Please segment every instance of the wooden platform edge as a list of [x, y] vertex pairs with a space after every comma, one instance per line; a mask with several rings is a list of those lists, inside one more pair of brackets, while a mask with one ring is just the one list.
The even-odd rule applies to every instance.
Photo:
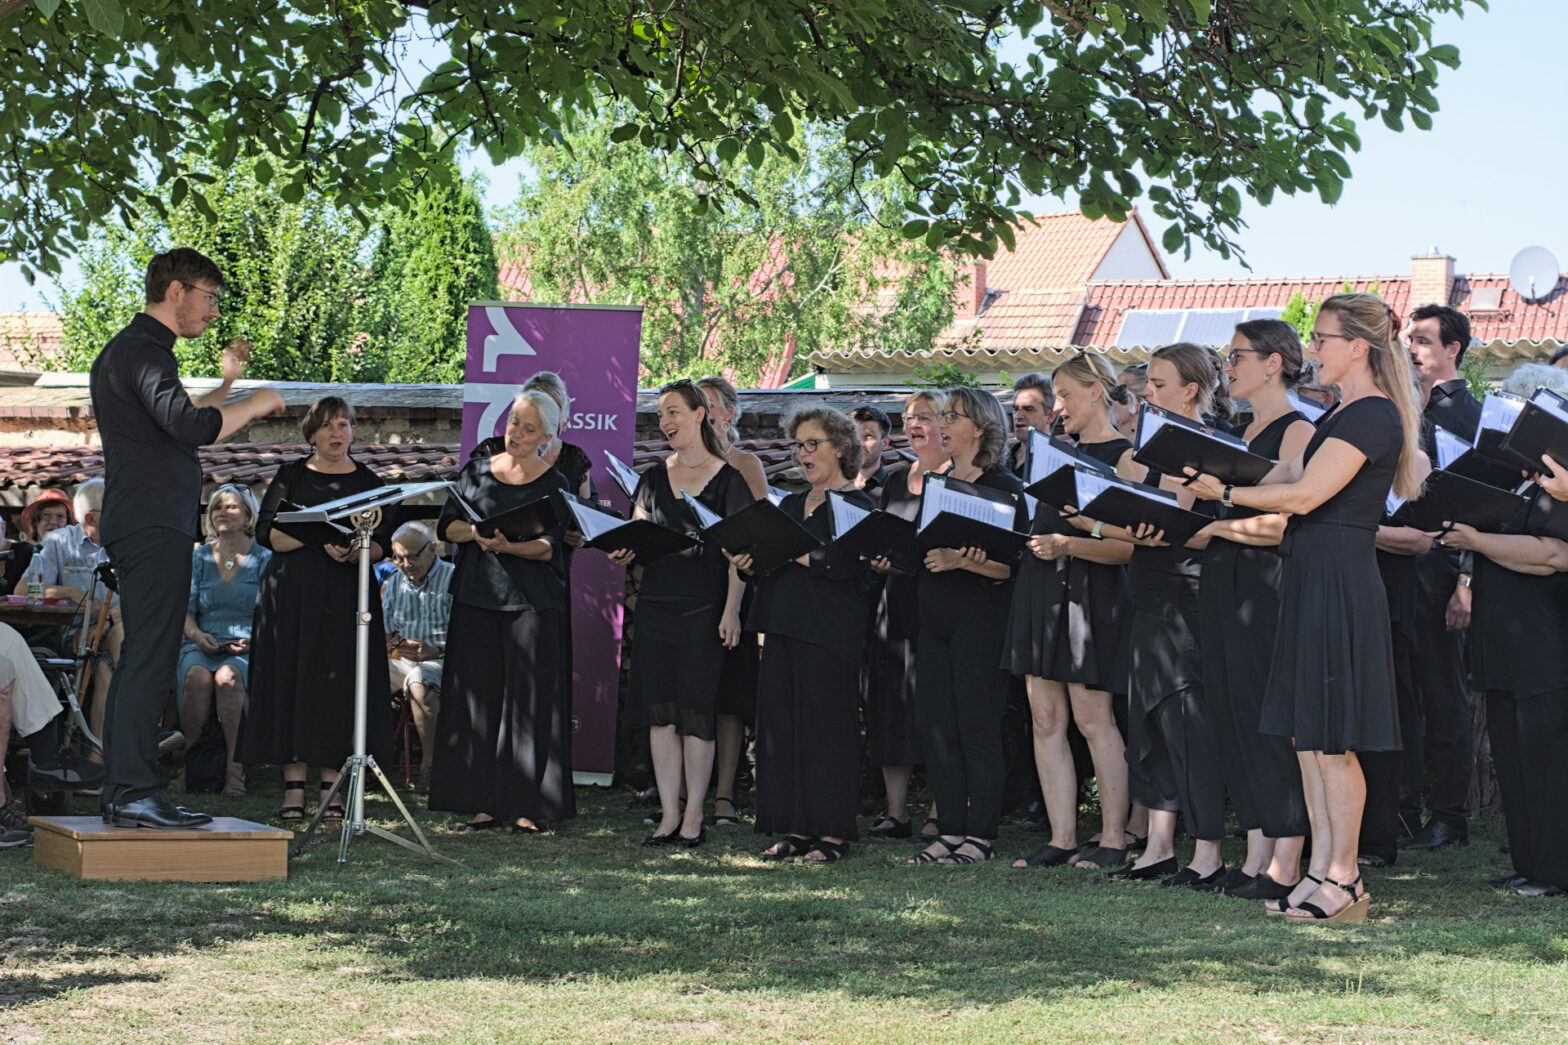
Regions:
[[237, 882], [288, 878], [288, 852], [294, 832], [235, 818], [216, 818], [212, 824], [188, 830], [160, 830], [140, 828], [119, 828], [103, 823], [101, 817], [31, 817], [35, 827], [34, 856], [36, 863], [81, 879], [125, 881]]

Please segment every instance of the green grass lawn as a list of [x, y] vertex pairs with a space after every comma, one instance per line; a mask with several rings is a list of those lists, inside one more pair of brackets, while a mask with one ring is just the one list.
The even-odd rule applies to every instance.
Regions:
[[[455, 833], [457, 818], [416, 811], [437, 849], [467, 865], [449, 869], [373, 837], [356, 841], [342, 870], [332, 844], [292, 860], [288, 882], [235, 886], [80, 882], [38, 867], [24, 848], [0, 852], [0, 1042], [243, 1042], [738, 1041], [757, 1042], [1030, 1041], [1071, 1043], [1258, 1042], [1568, 1042], [1568, 903], [1491, 892], [1485, 880], [1506, 867], [1494, 831], [1476, 830], [1470, 847], [1402, 858], [1398, 868], [1369, 876], [1373, 921], [1361, 926], [1296, 926], [1263, 917], [1258, 904], [1132, 883], [1068, 869], [1013, 871], [1003, 859], [977, 867], [905, 867], [910, 842], [862, 843], [838, 866], [771, 865], [756, 858], [766, 842], [747, 828], [711, 830], [709, 846], [689, 852], [641, 849], [642, 815], [625, 809], [626, 793], [580, 789], [581, 816], [558, 831], [534, 837]], [[198, 809], [266, 821], [281, 797], [275, 781], [238, 800], [199, 795]], [[1038, 844], [1038, 836], [1007, 827], [997, 851], [1010, 860]], [[373, 801], [371, 818], [392, 827], [390, 802]]]

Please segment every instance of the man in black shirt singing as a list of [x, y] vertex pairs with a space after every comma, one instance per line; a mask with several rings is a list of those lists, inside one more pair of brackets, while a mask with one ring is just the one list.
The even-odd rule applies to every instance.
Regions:
[[90, 394], [104, 452], [106, 485], [99, 530], [117, 574], [125, 632], [120, 659], [106, 698], [104, 753], [107, 776], [102, 799], [103, 819], [117, 826], [188, 827], [210, 822], [211, 817], [176, 806], [159, 785], [156, 769], [158, 722], [175, 672], [191, 577], [192, 545], [200, 536], [198, 517], [203, 477], [196, 450], [283, 406], [277, 391], [263, 388], [245, 400], [224, 404], [232, 384], [242, 373], [250, 345], [232, 341], [222, 354], [222, 385], [193, 402], [180, 381], [172, 349], [178, 337], [198, 338], [218, 315], [226, 284], [214, 262], [193, 249], [177, 248], [152, 258], [145, 280], [146, 308], [106, 345], [91, 367]]
[[[1400, 846], [1406, 849], [1426, 849], [1467, 842], [1467, 804], [1473, 759], [1472, 719], [1462, 662], [1462, 630], [1468, 626], [1470, 611], [1468, 559], [1451, 549], [1436, 547], [1417, 557], [1418, 597], [1412, 691], [1417, 707], [1400, 707], [1404, 762], [1400, 814], [1414, 835]], [[1458, 369], [1471, 338], [1470, 322], [1461, 312], [1443, 305], [1426, 304], [1411, 311], [1408, 335], [1413, 367], [1426, 400], [1421, 437], [1422, 449], [1437, 467], [1436, 428], [1441, 428], [1472, 442], [1481, 416], [1481, 403], [1470, 393]], [[1418, 828], [1424, 790], [1429, 817], [1427, 824]]]

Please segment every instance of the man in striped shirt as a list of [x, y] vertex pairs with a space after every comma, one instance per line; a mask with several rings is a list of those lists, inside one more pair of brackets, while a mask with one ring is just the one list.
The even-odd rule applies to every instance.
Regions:
[[448, 623], [452, 599], [448, 591], [455, 566], [437, 557], [433, 533], [421, 523], [411, 522], [399, 528], [392, 537], [392, 559], [398, 570], [383, 584], [382, 595], [392, 692], [410, 702], [411, 718], [421, 742], [422, 758], [416, 786], [422, 791], [428, 788]]

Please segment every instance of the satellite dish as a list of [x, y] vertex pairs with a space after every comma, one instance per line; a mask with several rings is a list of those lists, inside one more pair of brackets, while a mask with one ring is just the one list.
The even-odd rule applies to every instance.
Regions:
[[1509, 284], [1520, 297], [1528, 301], [1540, 300], [1550, 295], [1555, 288], [1559, 279], [1559, 270], [1557, 260], [1551, 252], [1541, 246], [1530, 246], [1519, 251], [1512, 260], [1509, 270]]

